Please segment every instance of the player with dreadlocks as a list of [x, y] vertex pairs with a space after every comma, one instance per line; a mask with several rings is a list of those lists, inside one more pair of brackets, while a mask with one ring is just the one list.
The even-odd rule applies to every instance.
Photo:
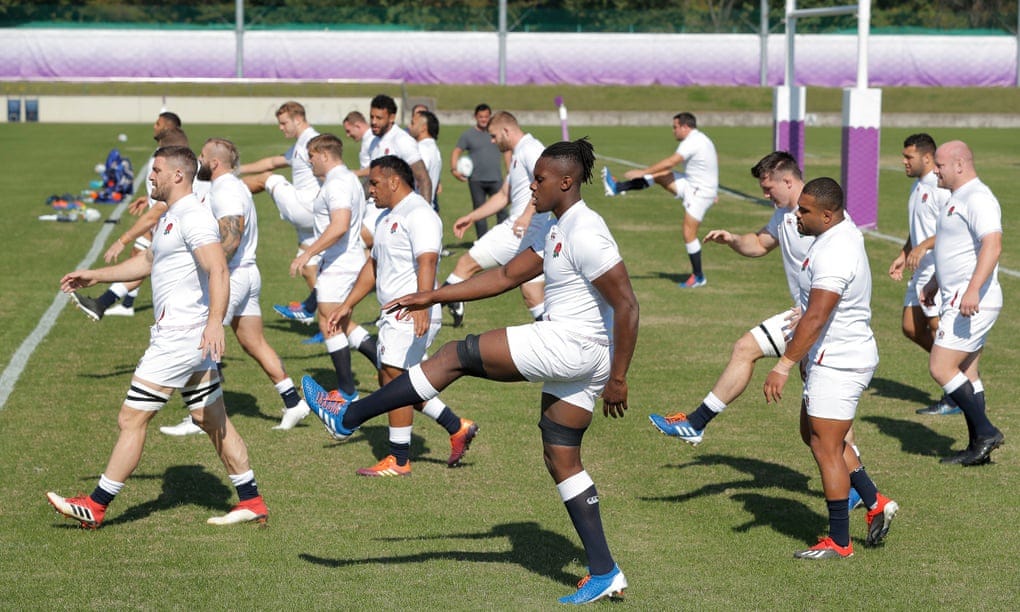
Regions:
[[545, 462], [587, 554], [589, 571], [574, 594], [561, 598], [562, 603], [580, 604], [621, 593], [628, 583], [611, 555], [602, 527], [598, 493], [582, 463], [580, 450], [583, 434], [591, 422], [597, 398], [602, 395], [605, 416], [622, 417], [627, 409], [627, 374], [637, 339], [639, 307], [616, 243], [603, 219], [581, 199], [581, 184], [590, 182], [596, 156], [588, 139], [559, 142], [547, 148], [536, 163], [532, 185], [533, 203], [539, 213], [551, 211], [555, 218], [545, 235], [505, 264], [459, 283], [400, 297], [382, 306], [384, 311], [407, 313], [442, 303], [482, 299], [504, 293], [543, 273], [546, 278], [546, 312], [543, 319], [529, 324], [493, 330], [444, 345], [439, 351], [363, 400], [348, 403], [334, 400], [308, 376], [304, 380], [307, 401], [334, 437], [348, 437], [365, 421], [401, 406], [428, 401], [461, 376], [473, 376], [501, 382], [543, 381], [540, 421]]

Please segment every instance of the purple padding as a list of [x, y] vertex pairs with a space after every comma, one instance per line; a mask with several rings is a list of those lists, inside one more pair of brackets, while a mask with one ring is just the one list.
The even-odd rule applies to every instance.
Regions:
[[841, 180], [845, 193], [847, 209], [858, 227], [872, 229], [877, 228], [878, 186], [879, 172], [880, 128], [856, 128], [844, 126], [842, 132], [842, 173]]
[[804, 121], [777, 121], [774, 125], [774, 149], [780, 151], [787, 151], [797, 160], [802, 172], [804, 168], [805, 132]]

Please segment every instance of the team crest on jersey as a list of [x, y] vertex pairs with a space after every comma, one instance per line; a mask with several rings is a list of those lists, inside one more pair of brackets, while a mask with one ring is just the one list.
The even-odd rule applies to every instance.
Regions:
[[557, 243], [553, 250], [553, 258], [558, 257], [562, 249], [562, 243], [560, 242], [561, 243]]
[[802, 264], [802, 271], [807, 269], [806, 268], [808, 267], [809, 263], [809, 259], [805, 259]]
[[164, 230], [163, 234], [164, 236], [169, 234], [173, 227], [173, 223], [171, 222], [172, 223], [168, 223]]
[[950, 216], [952, 216], [955, 210], [955, 204], [954, 206], [950, 206], [950, 207], [948, 210], [947, 217]]
[[391, 234], [396, 233], [396, 232], [398, 228], [398, 224], [397, 222], [393, 222], [391, 226], [390, 231]]
[[922, 203], [926, 203], [928, 198], [929, 193], [923, 193], [921, 199]]

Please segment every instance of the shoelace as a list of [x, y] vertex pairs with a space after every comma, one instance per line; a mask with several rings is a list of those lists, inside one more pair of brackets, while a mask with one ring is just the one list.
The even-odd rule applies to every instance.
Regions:
[[317, 403], [326, 411], [333, 415], [337, 415], [341, 409], [348, 401], [338, 394], [335, 390], [328, 393], [320, 392], [317, 397]]
[[591, 578], [591, 574], [589, 574], [585, 576], [578, 582], [578, 588], [582, 587], [589, 582]]
[[668, 423], [672, 423], [680, 421], [687, 419], [686, 414], [682, 412], [678, 412], [671, 415], [667, 415], [665, 418]]

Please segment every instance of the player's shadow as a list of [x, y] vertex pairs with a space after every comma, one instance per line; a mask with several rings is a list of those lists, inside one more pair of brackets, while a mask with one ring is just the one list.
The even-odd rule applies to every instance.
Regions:
[[206, 471], [204, 467], [199, 465], [180, 465], [168, 468], [162, 475], [132, 475], [132, 479], [162, 479], [162, 491], [155, 499], [127, 508], [123, 513], [117, 514], [103, 523], [104, 527], [141, 520], [154, 513], [167, 510], [184, 505], [193, 505], [208, 509], [214, 513], [229, 510], [233, 492], [220, 478]]
[[[230, 390], [226, 387], [223, 393], [223, 397], [227, 412], [230, 417], [235, 417], [240, 416], [275, 421], [279, 420], [279, 414], [269, 415], [265, 414], [260, 410], [257, 400], [253, 395]], [[229, 380], [222, 386], [229, 387]]]
[[899, 440], [902, 450], [907, 453], [929, 457], [935, 456], [940, 457], [952, 454], [952, 445], [956, 441], [952, 438], [939, 434], [923, 424], [908, 420], [869, 415], [860, 417], [861, 420], [873, 424], [884, 434]]
[[138, 363], [136, 361], [129, 364], [118, 364], [111, 370], [105, 370], [101, 372], [83, 373], [76, 374], [78, 377], [83, 378], [100, 380], [104, 379], [129, 377], [136, 370]]
[[506, 551], [503, 542], [496, 542], [493, 547], [501, 550], [487, 552], [483, 551], [448, 550], [401, 555], [357, 558], [329, 558], [303, 553], [298, 557], [309, 563], [335, 568], [363, 565], [417, 564], [432, 560], [452, 560], [479, 563], [501, 563], [519, 566], [535, 574], [572, 586], [576, 583], [576, 576], [564, 570], [577, 560], [584, 558], [584, 551], [561, 534], [542, 529], [537, 522], [530, 521], [497, 525], [487, 532], [466, 533], [432, 536], [376, 539], [385, 542], [409, 542], [431, 540], [471, 540], [506, 539], [511, 549]]
[[744, 533], [756, 527], [766, 527], [796, 540], [811, 541], [820, 533], [824, 533], [827, 526], [827, 517], [814, 511], [805, 504], [796, 500], [747, 492], [732, 494], [731, 499], [743, 504], [744, 510], [752, 515], [751, 519], [744, 523], [733, 527], [733, 532]]
[[682, 494], [640, 498], [647, 501], [658, 501], [680, 503], [703, 496], [725, 494], [734, 489], [750, 489], [757, 490], [771, 488], [778, 488], [796, 492], [805, 492], [808, 488], [809, 477], [793, 469], [774, 463], [751, 458], [714, 454], [699, 455], [693, 460], [684, 464], [669, 466], [678, 469], [685, 469], [697, 467], [709, 467], [726, 466], [748, 475], [747, 478], [707, 484], [697, 489]]
[[935, 400], [924, 390], [893, 380], [879, 377], [876, 377], [871, 380], [870, 386], [878, 396], [902, 400], [919, 405], [926, 405]]
[[659, 271], [654, 274], [654, 276], [646, 276], [646, 278], [656, 278], [670, 281], [672, 283], [677, 284], [686, 282], [693, 274], [686, 273], [688, 274], [681, 273], [665, 272]]

